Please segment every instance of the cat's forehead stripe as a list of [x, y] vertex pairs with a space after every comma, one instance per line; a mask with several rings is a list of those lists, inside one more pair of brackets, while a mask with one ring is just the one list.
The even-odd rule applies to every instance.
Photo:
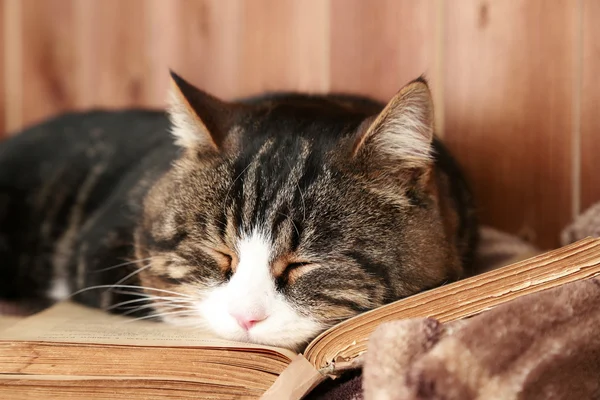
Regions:
[[274, 140], [269, 139], [261, 146], [259, 150], [249, 163], [245, 170], [240, 173], [242, 182], [242, 187], [244, 203], [242, 210], [242, 214], [244, 215], [244, 219], [248, 220], [247, 216], [252, 214], [254, 209], [256, 209], [260, 194], [256, 186], [257, 179], [260, 179], [260, 173], [262, 172], [260, 168], [261, 164], [261, 159], [270, 149], [273, 146]]
[[[315, 182], [320, 171], [318, 165], [319, 161], [313, 155], [310, 142], [305, 139], [290, 141], [284, 138], [271, 139], [259, 147], [257, 151], [246, 159], [245, 163], [237, 163], [232, 172], [233, 185], [231, 191], [230, 207], [233, 219], [234, 224], [238, 232], [247, 234], [257, 228], [272, 227], [268, 234], [274, 234], [273, 230], [281, 228], [281, 223], [287, 219], [295, 221], [305, 221], [307, 209], [304, 192]], [[288, 237], [288, 242], [297, 242], [299, 238], [292, 239], [293, 235], [298, 236], [299, 231], [297, 222], [295, 228], [291, 225], [285, 230], [290, 232], [284, 236]]]

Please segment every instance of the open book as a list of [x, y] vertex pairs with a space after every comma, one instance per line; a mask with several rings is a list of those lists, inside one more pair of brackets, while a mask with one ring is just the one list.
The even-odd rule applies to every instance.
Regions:
[[50, 399], [88, 398], [93, 399], [114, 399], [117, 392], [119, 398], [140, 399], [163, 398], [236, 398], [299, 399], [328, 376], [335, 376], [348, 369], [359, 366], [370, 335], [380, 323], [396, 319], [431, 316], [443, 322], [471, 316], [520, 296], [600, 274], [600, 239], [586, 239], [569, 246], [499, 269], [406, 298], [352, 318], [333, 327], [315, 338], [300, 356], [285, 349], [225, 341], [195, 330], [179, 328], [153, 322], [131, 320], [67, 302], [20, 321], [0, 319], [0, 398], [21, 399], [39, 398]]

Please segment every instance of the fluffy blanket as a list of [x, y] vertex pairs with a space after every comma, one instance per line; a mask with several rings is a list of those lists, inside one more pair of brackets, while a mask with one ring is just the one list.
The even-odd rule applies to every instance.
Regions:
[[365, 400], [406, 400], [561, 399], [600, 399], [600, 279], [596, 278], [564, 285], [560, 287], [523, 297], [466, 320], [445, 324], [427, 318], [396, 321], [380, 325], [370, 338], [362, 378], [359, 376], [322, 394], [317, 398]]
[[448, 400], [495, 399], [600, 399], [600, 336], [598, 332], [600, 325], [600, 279], [589, 279], [521, 298], [465, 321], [443, 325], [432, 319], [422, 319], [399, 321], [381, 325], [372, 335], [365, 361], [363, 384], [365, 399], [444, 399]]

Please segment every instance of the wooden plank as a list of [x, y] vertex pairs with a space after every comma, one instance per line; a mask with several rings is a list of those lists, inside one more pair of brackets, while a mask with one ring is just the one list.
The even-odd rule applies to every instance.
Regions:
[[145, 45], [149, 69], [146, 82], [148, 95], [154, 105], [162, 107], [166, 104], [168, 97], [169, 79], [168, 72], [170, 68], [181, 74], [187, 75], [177, 58], [178, 52], [178, 45], [185, 40], [185, 36], [178, 33], [183, 32], [184, 22], [180, 18], [178, 11], [182, 4], [188, 4], [188, 2], [166, 2], [162, 0], [147, 0], [145, 4], [146, 20], [146, 41]]
[[571, 161], [574, 42], [575, 38], [577, 3], [569, 0], [492, 1], [464, 0], [446, 7], [445, 30], [445, 139], [464, 167], [473, 184], [483, 222], [522, 236], [545, 248], [558, 246], [559, 232], [571, 218]]
[[149, 82], [151, 78], [148, 73], [150, 68], [146, 52], [152, 48], [146, 45], [146, 9], [144, 0], [104, 0], [100, 1], [75, 1], [77, 23], [77, 42], [74, 44], [77, 50], [78, 85], [77, 89], [78, 107], [104, 107], [115, 108], [152, 105]]
[[436, 14], [437, 2], [433, 0], [415, 2], [411, 0], [380, 0], [374, 1], [352, 0], [332, 0], [331, 11], [332, 18], [331, 35], [331, 88], [335, 91], [351, 92], [369, 95], [386, 101], [407, 82], [425, 73], [429, 79], [435, 94], [436, 90], [436, 57], [438, 56], [436, 48]]
[[6, 134], [6, 126], [5, 117], [6, 113], [5, 100], [6, 96], [5, 87], [5, 51], [5, 38], [4, 32], [6, 28], [4, 17], [5, 17], [5, 10], [6, 4], [5, 0], [0, 0], [0, 141]]
[[600, 180], [598, 176], [600, 169], [600, 85], [598, 81], [598, 73], [600, 69], [600, 24], [600, 2], [593, 0], [583, 0], [583, 24], [582, 73], [581, 122], [581, 211], [595, 203], [600, 201]]
[[46, 0], [42, 2], [35, 0], [20, 0], [22, 11], [22, 105], [22, 124], [27, 125], [32, 124], [52, 115], [75, 108], [77, 104], [77, 98], [76, 94], [78, 66], [76, 62], [75, 44], [76, 36], [73, 2], [77, 0]]
[[22, 114], [22, 39], [21, 31], [22, 21], [22, 3], [18, 0], [3, 0], [3, 8], [2, 29], [4, 37], [3, 44], [4, 61], [2, 62], [3, 74], [4, 122], [4, 129], [5, 135], [15, 134], [22, 126], [23, 121]]
[[230, 98], [238, 94], [238, 73], [240, 32], [243, 13], [241, 0], [189, 0], [174, 2], [165, 2], [161, 0], [153, 0], [149, 35], [158, 46], [152, 49], [155, 58], [153, 60], [155, 81], [159, 83], [154, 90], [164, 98], [168, 85], [168, 68], [172, 68], [185, 78], [203, 89], [221, 97]]
[[298, 90], [316, 92], [328, 91], [329, 85], [329, 30], [330, 12], [328, 0], [309, 0], [300, 2], [295, 0], [258, 0], [251, 2], [244, 2], [242, 27], [239, 33], [240, 47], [236, 70], [239, 77], [238, 94], [245, 95], [274, 90]]
[[[329, 15], [329, 5], [327, 0], [312, 0], [300, 2], [292, 0], [257, 0], [250, 3], [242, 0], [190, 0], [168, 4], [154, 0], [152, 7], [152, 26], [162, 26], [158, 53], [163, 53], [162, 60], [169, 60], [170, 66], [191, 82], [216, 95], [229, 99], [271, 90], [295, 90], [326, 91], [328, 86], [329, 41], [323, 39], [328, 37]], [[151, 35], [160, 39], [151, 26]], [[160, 88], [166, 88], [165, 83], [160, 82]]]

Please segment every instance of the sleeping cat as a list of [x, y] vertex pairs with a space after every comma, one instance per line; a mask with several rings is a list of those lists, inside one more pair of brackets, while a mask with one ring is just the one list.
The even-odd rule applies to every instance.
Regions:
[[180, 325], [204, 327], [225, 338], [298, 349], [327, 327], [367, 310], [469, 274], [476, 240], [476, 224], [470, 191], [455, 162], [434, 135], [432, 100], [426, 81], [418, 79], [406, 85], [386, 106], [365, 98], [341, 95], [278, 94], [228, 103], [203, 92], [173, 73], [170, 115], [149, 110], [99, 111], [67, 114], [28, 129], [0, 144], [0, 298], [12, 301], [39, 300], [57, 301], [71, 296], [85, 304]]

